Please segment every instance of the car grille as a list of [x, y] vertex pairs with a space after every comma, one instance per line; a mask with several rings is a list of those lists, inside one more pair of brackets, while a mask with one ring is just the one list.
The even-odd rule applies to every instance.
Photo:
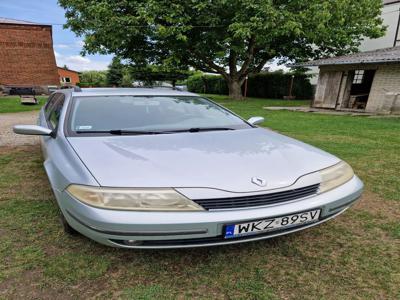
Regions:
[[314, 185], [280, 192], [271, 193], [260, 195], [237, 197], [228, 198], [206, 199], [198, 199], [192, 200], [207, 210], [222, 209], [242, 208], [262, 206], [272, 204], [280, 203], [294, 200], [302, 198], [316, 194], [319, 187], [319, 183]]

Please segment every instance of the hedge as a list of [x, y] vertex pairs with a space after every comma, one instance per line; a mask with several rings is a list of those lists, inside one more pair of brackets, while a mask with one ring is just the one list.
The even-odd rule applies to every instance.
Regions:
[[188, 91], [198, 93], [221, 94], [228, 94], [228, 89], [227, 85], [225, 81], [221, 76], [211, 75], [192, 75], [187, 80], [187, 85]]
[[[292, 95], [296, 96], [297, 99], [311, 99], [313, 95], [313, 88], [307, 76], [303, 74], [296, 74], [277, 72], [269, 72], [249, 76], [247, 92], [247, 96], [252, 97], [280, 99], [288, 95], [291, 78], [294, 74]], [[228, 95], [228, 88], [226, 82], [221, 76], [209, 75], [195, 75], [188, 78], [187, 85], [189, 91], [197, 93], [222, 94]], [[244, 86], [242, 86], [242, 91], [244, 90]]]

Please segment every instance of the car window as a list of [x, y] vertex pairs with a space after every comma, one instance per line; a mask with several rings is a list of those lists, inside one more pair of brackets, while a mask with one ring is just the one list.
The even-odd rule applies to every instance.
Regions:
[[54, 102], [49, 111], [47, 121], [48, 119], [48, 123], [51, 128], [54, 129], [57, 127], [61, 113], [63, 106], [65, 98], [66, 97], [62, 94], [58, 94]]
[[193, 96], [93, 96], [89, 97], [77, 97], [73, 99], [73, 105], [69, 125], [69, 129], [73, 132], [83, 133], [92, 131], [127, 130], [159, 131], [172, 130], [184, 130], [193, 128], [228, 127], [233, 129], [250, 128], [250, 126], [241, 119], [233, 114], [205, 98]]
[[50, 95], [45, 106], [45, 110], [44, 108], [46, 118], [47, 118], [50, 112], [52, 107], [56, 101], [57, 99], [60, 95], [59, 93], [52, 93], [54, 94]]

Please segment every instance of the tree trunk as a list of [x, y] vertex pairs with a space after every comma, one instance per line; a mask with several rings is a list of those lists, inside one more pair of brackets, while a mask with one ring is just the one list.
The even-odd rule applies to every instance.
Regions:
[[241, 80], [235, 79], [231, 79], [228, 81], [229, 97], [235, 100], [242, 100], [244, 99], [242, 93], [241, 86], [243, 82]]

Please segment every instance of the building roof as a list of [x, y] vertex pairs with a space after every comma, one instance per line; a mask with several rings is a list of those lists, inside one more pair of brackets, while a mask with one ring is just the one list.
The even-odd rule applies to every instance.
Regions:
[[316, 60], [303, 63], [294, 64], [293, 66], [300, 66], [307, 67], [312, 66], [335, 65], [365, 64], [387, 63], [400, 62], [400, 46], [395, 47], [385, 48], [376, 50], [357, 53], [348, 55]]
[[76, 71], [68, 68], [69, 69], [67, 69], [63, 67], [57, 66], [57, 68], [62, 70], [76, 73], [81, 74], [81, 72], [80, 71]]
[[23, 20], [19, 20], [8, 18], [0, 17], [0, 24], [9, 24], [24, 25], [41, 26], [51, 26], [49, 25], [43, 24], [27, 21]]

